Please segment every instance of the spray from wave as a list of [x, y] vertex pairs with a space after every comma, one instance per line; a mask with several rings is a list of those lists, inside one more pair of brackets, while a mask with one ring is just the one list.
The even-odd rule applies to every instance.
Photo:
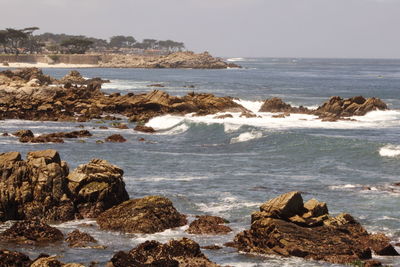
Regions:
[[391, 145], [387, 145], [379, 149], [379, 154], [383, 157], [400, 157], [400, 146]]
[[246, 132], [241, 134], [237, 137], [232, 138], [230, 142], [231, 144], [244, 142], [249, 141], [254, 139], [258, 139], [262, 137], [263, 136], [262, 132], [258, 131], [252, 131], [250, 132]]

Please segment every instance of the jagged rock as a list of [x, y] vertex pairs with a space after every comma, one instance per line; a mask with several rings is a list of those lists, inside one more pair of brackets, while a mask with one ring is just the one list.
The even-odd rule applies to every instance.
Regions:
[[27, 267], [31, 266], [31, 262], [30, 258], [26, 255], [22, 253], [14, 251], [10, 251], [5, 249], [1, 250], [0, 251], [0, 266], [5, 267]]
[[74, 219], [78, 217], [94, 217], [105, 210], [128, 199], [128, 195], [125, 189], [125, 185], [122, 179], [123, 171], [119, 168], [103, 160], [95, 159], [85, 165], [81, 165], [70, 174], [67, 163], [61, 160], [57, 151], [53, 150], [28, 152], [26, 161], [21, 159], [20, 153], [16, 152], [0, 153], [0, 160], [0, 202], [0, 221], [10, 220], [35, 219], [46, 221], [65, 221]]
[[66, 84], [68, 83], [73, 84], [77, 84], [81, 85], [82, 84], [86, 84], [86, 81], [81, 75], [78, 71], [74, 70], [72, 70], [66, 75], [62, 78], [61, 78], [59, 82], [62, 84]]
[[44, 75], [42, 71], [40, 69], [36, 68], [22, 68], [20, 69], [8, 70], [0, 72], [0, 75], [3, 75], [15, 81], [16, 80], [21, 80], [27, 83], [28, 82], [32, 80], [37, 80], [40, 85], [49, 84], [51, 84], [55, 79], [47, 75]]
[[43, 255], [42, 257], [38, 257], [32, 264], [31, 267], [85, 267], [84, 265], [76, 263], [69, 263], [65, 264], [59, 261], [57, 256], [53, 256]]
[[114, 128], [123, 129], [129, 129], [129, 126], [128, 128], [127, 124], [117, 122], [113, 122], [115, 123], [112, 123], [112, 125]]
[[291, 192], [282, 195], [263, 204], [260, 208], [260, 212], [253, 213], [251, 228], [236, 235], [232, 245], [241, 251], [265, 254], [275, 254], [283, 256], [296, 256], [308, 259], [328, 261], [334, 263], [350, 263], [357, 260], [366, 260], [371, 259], [371, 249], [378, 253], [385, 253], [393, 255], [398, 255], [384, 235], [370, 235], [350, 214], [340, 214], [335, 217], [329, 216], [326, 204], [313, 199], [304, 204], [300, 192]]
[[364, 115], [369, 112], [375, 110], [388, 110], [387, 105], [383, 101], [378, 98], [370, 98], [366, 99], [362, 96], [358, 96], [346, 99], [336, 96], [332, 97], [326, 102], [315, 110], [314, 114], [323, 117], [341, 117], [360, 116]]
[[125, 189], [125, 184], [122, 179], [123, 174], [123, 170], [114, 165], [111, 164], [104, 160], [98, 159], [93, 159], [87, 164], [80, 165], [72, 172], [68, 176], [68, 187], [70, 191], [74, 196], [74, 202], [80, 214], [84, 217], [95, 217], [102, 212], [120, 203], [129, 199], [128, 194]]
[[72, 232], [68, 234], [66, 239], [64, 240], [69, 243], [68, 244], [69, 247], [86, 247], [91, 243], [97, 243], [97, 240], [87, 233], [79, 231], [78, 229], [77, 229]]
[[228, 118], [232, 118], [234, 117], [230, 114], [225, 114], [223, 115], [215, 116], [214, 119], [223, 119]]
[[155, 132], [154, 128], [147, 126], [142, 125], [138, 125], [133, 129], [136, 131], [138, 131], [148, 133], [155, 133], [156, 131]]
[[179, 240], [172, 240], [165, 244], [162, 244], [156, 241], [147, 241], [139, 245], [127, 253], [120, 251], [114, 255], [110, 262], [110, 266], [114, 267], [137, 266], [149, 266], [190, 267], [217, 267], [218, 265], [212, 262], [202, 253], [198, 244], [192, 240], [187, 238], [183, 238]]
[[202, 215], [204, 216], [197, 216], [197, 219], [190, 224], [188, 229], [187, 232], [191, 234], [200, 234], [217, 235], [226, 234], [232, 231], [232, 229], [224, 224], [228, 223], [229, 222], [224, 219], [216, 216]]
[[288, 113], [306, 113], [304, 114], [311, 113], [309, 112], [311, 111], [306, 108], [301, 106], [299, 107], [293, 107], [289, 104], [285, 103], [282, 99], [275, 97], [273, 97], [273, 98], [265, 100], [259, 111], [260, 112], [270, 112], [275, 113], [279, 112]]
[[118, 134], [114, 134], [110, 136], [108, 136], [105, 140], [106, 142], [110, 142], [119, 143], [126, 142], [126, 140], [122, 135]]
[[63, 235], [61, 231], [44, 223], [37, 221], [21, 221], [14, 223], [11, 227], [0, 234], [0, 241], [5, 242], [20, 243], [24, 244], [51, 243], [63, 240]]
[[63, 132], [44, 134], [35, 137], [32, 133], [32, 136], [21, 136], [19, 140], [20, 142], [25, 143], [46, 143], [50, 142], [57, 143], [64, 143], [64, 140], [61, 138], [72, 138], [85, 137], [89, 137], [93, 135], [88, 131], [86, 130], [80, 130], [82, 131]]
[[130, 233], [152, 233], [161, 232], [167, 229], [183, 226], [187, 223], [186, 216], [179, 213], [173, 206], [171, 201], [166, 198], [158, 196], [150, 196], [139, 199], [132, 199], [124, 202], [104, 212], [97, 217], [97, 222], [101, 229], [119, 231]]

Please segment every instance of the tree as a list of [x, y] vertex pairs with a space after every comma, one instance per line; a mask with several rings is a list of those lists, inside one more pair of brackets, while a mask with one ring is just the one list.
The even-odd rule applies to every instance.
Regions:
[[158, 47], [158, 41], [154, 39], [144, 39], [143, 42], [142, 42], [146, 50], [147, 49], [154, 49]]
[[23, 31], [24, 30], [19, 30], [11, 28], [7, 28], [6, 31], [5, 38], [6, 42], [6, 46], [11, 49], [11, 51], [18, 55], [20, 51], [18, 50], [23, 47], [22, 46], [22, 45], [28, 38], [28, 34]]
[[83, 54], [93, 45], [93, 41], [89, 40], [85, 38], [70, 38], [61, 42], [61, 46], [66, 48], [68, 53], [75, 54]]
[[127, 36], [117, 35], [119, 36], [114, 36], [110, 38], [110, 44], [109, 42], [110, 47], [115, 47], [119, 48], [126, 47], [133, 47], [133, 46], [136, 42], [135, 38], [131, 36]]
[[40, 29], [37, 27], [28, 27], [30, 28], [25, 28], [20, 31], [22, 31], [27, 35], [27, 39], [24, 41], [22, 45], [31, 53], [39, 53], [44, 45], [44, 44], [40, 42], [40, 39], [36, 36], [33, 35], [33, 32]]

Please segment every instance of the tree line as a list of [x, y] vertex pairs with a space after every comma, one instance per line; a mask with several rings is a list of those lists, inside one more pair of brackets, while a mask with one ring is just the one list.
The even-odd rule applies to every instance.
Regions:
[[74, 54], [83, 54], [88, 51], [95, 52], [133, 52], [139, 50], [161, 50], [167, 52], [175, 52], [184, 50], [185, 46], [183, 42], [178, 42], [171, 40], [144, 39], [140, 43], [132, 36], [126, 36], [120, 35], [114, 36], [107, 40], [79, 35], [57, 34], [52, 33], [34, 34], [40, 28], [36, 27], [30, 27], [22, 29], [7, 28], [0, 31], [0, 53], [13, 54], [17, 55], [21, 53], [26, 54], [49, 53]]

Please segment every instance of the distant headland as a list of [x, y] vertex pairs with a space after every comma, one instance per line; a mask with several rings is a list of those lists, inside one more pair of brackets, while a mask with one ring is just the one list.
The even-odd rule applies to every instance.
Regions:
[[0, 31], [0, 66], [15, 67], [21, 67], [34, 66], [44, 68], [49, 67], [64, 68], [78, 68], [91, 67], [114, 68], [179, 68], [212, 69], [239, 68], [237, 64], [227, 63], [222, 59], [213, 57], [207, 52], [199, 54], [186, 50], [184, 43], [170, 40], [143, 39], [141, 43], [132, 36], [126, 36], [120, 35], [112, 37], [108, 40], [78, 35], [56, 34], [52, 33], [34, 34], [40, 28], [34, 27], [19, 29], [8, 28]]

